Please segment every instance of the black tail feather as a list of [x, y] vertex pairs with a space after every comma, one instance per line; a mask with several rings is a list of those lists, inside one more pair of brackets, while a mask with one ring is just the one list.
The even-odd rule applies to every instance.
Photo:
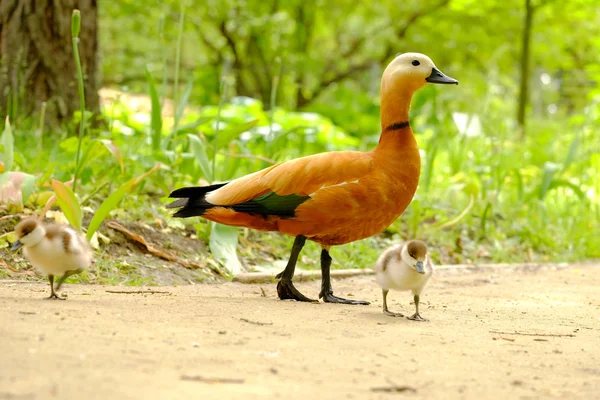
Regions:
[[217, 184], [206, 186], [185, 187], [178, 189], [170, 193], [169, 198], [185, 198], [200, 197], [210, 192], [218, 189], [227, 184], [228, 182]]

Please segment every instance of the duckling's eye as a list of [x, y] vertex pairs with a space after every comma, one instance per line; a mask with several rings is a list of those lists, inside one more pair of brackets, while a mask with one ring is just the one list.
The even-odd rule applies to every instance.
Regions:
[[413, 66], [419, 66], [420, 64], [421, 63], [417, 60], [413, 60], [412, 63]]

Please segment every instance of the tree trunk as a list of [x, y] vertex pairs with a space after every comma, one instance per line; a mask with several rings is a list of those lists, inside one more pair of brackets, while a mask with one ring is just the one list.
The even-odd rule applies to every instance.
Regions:
[[533, 16], [535, 9], [532, 4], [531, 0], [525, 0], [525, 12], [522, 37], [522, 48], [520, 64], [520, 83], [519, 100], [517, 108], [517, 122], [522, 136], [525, 136], [526, 124], [526, 111], [529, 100], [530, 57], [530, 51], [531, 35]]
[[77, 75], [73, 53], [71, 33], [71, 17], [74, 9], [81, 10], [81, 25], [79, 49], [84, 77], [86, 109], [97, 113], [99, 109], [98, 84], [97, 75], [98, 70], [97, 11], [97, 0], [0, 0], [0, 116], [9, 115], [12, 120], [38, 113], [42, 102], [47, 102], [46, 122], [55, 125], [69, 120], [80, 107], [77, 86]]

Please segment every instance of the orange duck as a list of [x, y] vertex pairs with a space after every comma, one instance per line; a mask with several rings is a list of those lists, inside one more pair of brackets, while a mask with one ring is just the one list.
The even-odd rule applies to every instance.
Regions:
[[420, 156], [416, 141], [409, 124], [409, 108], [413, 94], [428, 83], [458, 84], [458, 81], [441, 73], [429, 57], [418, 53], [406, 53], [398, 56], [388, 65], [383, 74], [381, 84], [381, 114], [382, 134], [378, 145], [369, 152], [349, 151], [327, 152], [283, 162], [262, 170], [225, 183], [199, 187], [184, 187], [172, 192], [169, 197], [178, 199], [169, 204], [168, 208], [179, 208], [174, 217], [190, 217], [197, 216], [226, 225], [247, 227], [265, 231], [276, 231], [296, 237], [285, 270], [276, 276], [280, 279], [276, 288], [280, 299], [294, 299], [300, 301], [316, 301], [306, 297], [295, 288], [292, 281], [298, 256], [307, 239], [318, 243], [322, 246], [321, 258], [322, 284], [319, 296], [325, 302], [352, 304], [370, 304], [366, 301], [344, 299], [334, 295], [330, 280], [331, 246], [344, 244], [369, 237], [385, 230], [409, 206], [417, 187], [420, 174]]

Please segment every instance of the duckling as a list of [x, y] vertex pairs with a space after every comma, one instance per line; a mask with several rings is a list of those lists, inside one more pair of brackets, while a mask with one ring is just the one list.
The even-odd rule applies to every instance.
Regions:
[[[34, 218], [27, 218], [15, 226], [15, 232], [18, 240], [12, 244], [11, 251], [24, 247], [23, 253], [33, 266], [42, 270], [47, 273], [51, 288], [51, 295], [46, 299], [56, 299], [65, 300], [56, 294], [55, 290], [58, 291], [65, 279], [74, 274], [80, 273], [89, 266], [92, 260], [92, 251], [84, 236], [70, 227], [63, 225], [46, 225]], [[54, 289], [54, 275], [62, 275]]]
[[427, 247], [425, 243], [419, 240], [412, 240], [405, 243], [387, 249], [379, 258], [376, 263], [375, 269], [377, 282], [382, 287], [383, 299], [383, 314], [395, 317], [403, 317], [403, 314], [389, 311], [387, 305], [387, 295], [390, 289], [399, 290], [411, 290], [414, 296], [416, 313], [407, 319], [419, 321], [428, 321], [419, 315], [419, 305], [420, 295], [427, 283], [433, 272], [433, 265], [430, 258], [427, 254]]

